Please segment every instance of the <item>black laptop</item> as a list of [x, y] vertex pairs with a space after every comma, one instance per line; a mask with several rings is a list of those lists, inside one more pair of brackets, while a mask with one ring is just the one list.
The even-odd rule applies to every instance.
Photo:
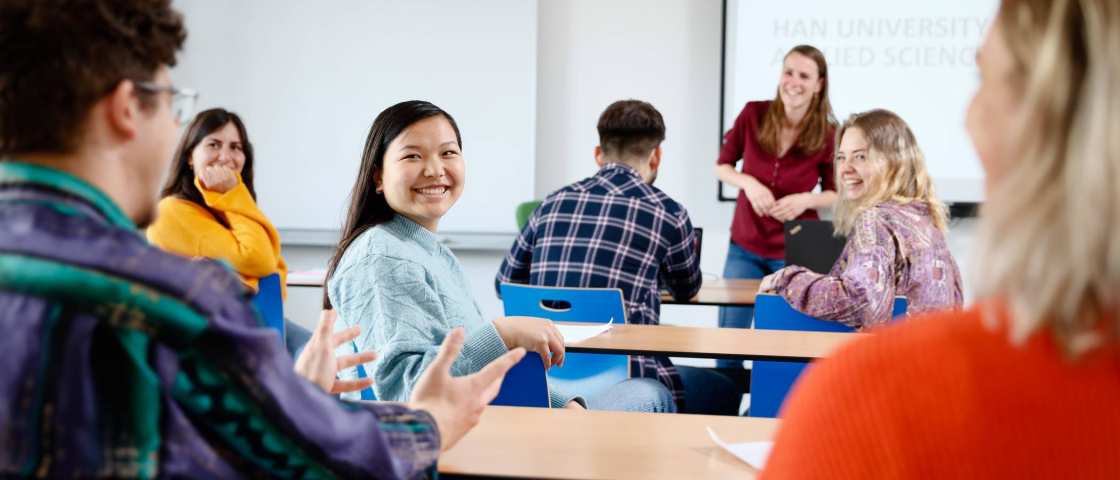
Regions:
[[797, 265], [805, 267], [814, 272], [825, 274], [829, 273], [846, 244], [846, 238], [833, 236], [833, 223], [825, 220], [796, 220], [784, 223], [785, 257], [785, 265]]
[[696, 254], [698, 263], [699, 263], [701, 257], [703, 234], [703, 228], [696, 227], [692, 230], [694, 230], [696, 250]]

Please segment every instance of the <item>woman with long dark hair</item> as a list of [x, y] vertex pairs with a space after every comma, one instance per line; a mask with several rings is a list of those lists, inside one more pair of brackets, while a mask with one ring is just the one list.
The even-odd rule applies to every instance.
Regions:
[[283, 286], [287, 270], [281, 251], [280, 239], [276, 229], [257, 205], [253, 183], [254, 161], [253, 150], [244, 124], [237, 114], [220, 108], [214, 108], [199, 113], [187, 128], [175, 153], [171, 173], [162, 191], [156, 220], [146, 231], [149, 241], [162, 249], [186, 256], [220, 259], [229, 263], [240, 276], [244, 284], [254, 292], [257, 288], [258, 279], [275, 273], [280, 275]]
[[[425, 101], [406, 101], [390, 107], [377, 116], [367, 138], [342, 237], [328, 269], [324, 308], [334, 308], [345, 325], [360, 326], [366, 334], [356, 341], [361, 349], [378, 351], [379, 359], [371, 365], [377, 398], [393, 401], [406, 400], [417, 380], [431, 363], [444, 336], [457, 327], [465, 328], [466, 340], [461, 354], [451, 367], [454, 375], [474, 373], [517, 346], [539, 354], [546, 367], [563, 365], [564, 339], [550, 320], [530, 317], [501, 317], [487, 322], [472, 296], [465, 274], [455, 256], [436, 236], [440, 220], [456, 202], [464, 189], [465, 173], [461, 135], [453, 117], [438, 107]], [[667, 390], [654, 380], [633, 379], [619, 383], [606, 394], [635, 399], [622, 409], [670, 412], [675, 406]], [[549, 400], [553, 407], [583, 408], [582, 399], [553, 388]]]
[[[156, 220], [146, 231], [148, 241], [162, 249], [185, 256], [218, 259], [226, 262], [236, 271], [244, 285], [253, 292], [257, 292], [259, 279], [272, 274], [279, 274], [282, 294], [286, 296], [285, 280], [287, 267], [281, 253], [280, 237], [276, 229], [257, 205], [253, 182], [254, 172], [254, 156], [245, 125], [237, 114], [221, 108], [213, 108], [199, 113], [188, 126], [174, 154], [172, 168], [162, 192]], [[290, 353], [296, 358], [311, 336], [311, 332], [294, 322], [285, 321], [285, 342]]]

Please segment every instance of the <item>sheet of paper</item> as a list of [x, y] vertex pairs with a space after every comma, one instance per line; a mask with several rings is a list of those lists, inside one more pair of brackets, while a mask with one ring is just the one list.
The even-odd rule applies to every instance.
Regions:
[[612, 327], [613, 321], [613, 317], [606, 323], [599, 324], [573, 325], [568, 324], [562, 325], [557, 324], [556, 326], [561, 333], [565, 341], [565, 344], [574, 344], [601, 334], [607, 331]]
[[314, 270], [309, 270], [290, 272], [287, 277], [287, 283], [292, 284], [322, 284], [326, 273], [326, 269], [316, 269]]
[[711, 427], [707, 427], [707, 431], [714, 442], [725, 450], [758, 470], [763, 470], [768, 456], [773, 445], [773, 441], [762, 441], [738, 443], [727, 443], [721, 440]]

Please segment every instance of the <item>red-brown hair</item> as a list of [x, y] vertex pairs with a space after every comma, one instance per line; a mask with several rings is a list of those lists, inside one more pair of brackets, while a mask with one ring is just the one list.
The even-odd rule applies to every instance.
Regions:
[[[837, 124], [828, 95], [829, 84], [827, 63], [822, 52], [811, 45], [799, 45], [792, 48], [784, 58], [796, 53], [806, 56], [815, 62], [822, 85], [821, 89], [812, 99], [808, 112], [799, 126], [800, 133], [796, 143], [793, 147], [805, 153], [815, 153], [825, 146], [831, 129]], [[766, 152], [775, 156], [781, 153], [780, 131], [786, 122], [785, 106], [778, 92], [762, 120], [759, 143]]]

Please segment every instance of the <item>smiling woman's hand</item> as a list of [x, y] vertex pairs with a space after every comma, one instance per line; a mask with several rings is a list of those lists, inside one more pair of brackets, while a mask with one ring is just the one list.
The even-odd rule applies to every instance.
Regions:
[[201, 171], [196, 172], [203, 187], [208, 190], [219, 193], [225, 193], [233, 189], [238, 183], [237, 175], [229, 168], [221, 166], [211, 166], [204, 167]]

